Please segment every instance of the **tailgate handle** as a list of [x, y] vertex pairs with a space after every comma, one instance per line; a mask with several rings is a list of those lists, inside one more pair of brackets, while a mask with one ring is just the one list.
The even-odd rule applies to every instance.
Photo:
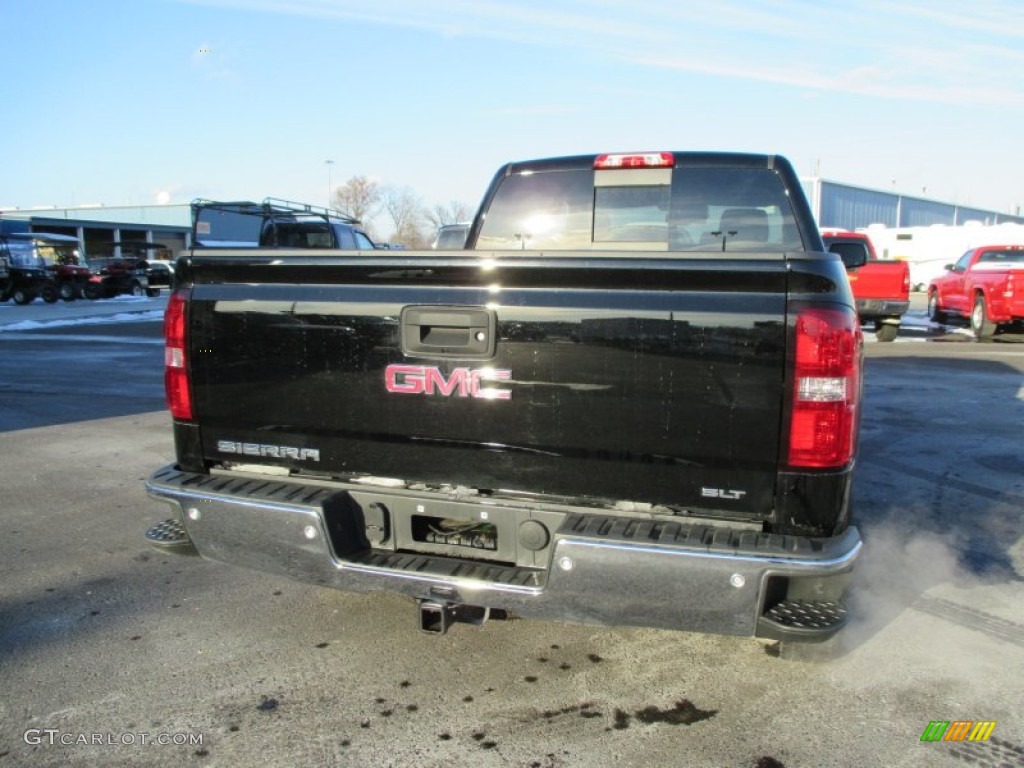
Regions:
[[423, 357], [484, 359], [494, 357], [496, 320], [494, 311], [478, 307], [427, 306], [408, 306], [403, 308], [401, 315], [402, 350], [405, 355]]

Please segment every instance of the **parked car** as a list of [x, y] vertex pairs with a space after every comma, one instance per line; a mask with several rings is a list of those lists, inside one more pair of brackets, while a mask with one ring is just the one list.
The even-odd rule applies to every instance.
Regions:
[[985, 246], [968, 250], [955, 264], [948, 264], [944, 275], [931, 281], [928, 288], [928, 315], [934, 322], [943, 323], [950, 319], [968, 321], [977, 338], [991, 337], [1004, 326], [1016, 322], [1024, 322], [1024, 246], [1016, 245], [1000, 246]]
[[169, 289], [173, 287], [174, 273], [174, 262], [167, 259], [147, 259], [147, 274], [149, 285], [150, 295], [158, 295], [161, 288], [165, 288]]
[[430, 247], [435, 250], [461, 250], [464, 248], [471, 224], [465, 223], [459, 224], [442, 225], [438, 230]]
[[869, 237], [864, 233], [827, 229], [822, 231], [822, 238], [828, 250], [838, 254], [844, 263], [856, 303], [859, 317], [862, 323], [873, 323], [878, 341], [893, 341], [897, 337], [902, 317], [909, 309], [910, 273], [908, 262], [897, 260], [879, 260]]

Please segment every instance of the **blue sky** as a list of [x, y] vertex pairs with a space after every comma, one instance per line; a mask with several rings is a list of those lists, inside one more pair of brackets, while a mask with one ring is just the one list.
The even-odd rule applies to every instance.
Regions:
[[780, 153], [789, 157], [803, 177], [818, 174], [829, 179], [1004, 211], [1024, 205], [1024, 4], [1017, 0], [774, 1], [770, 0], [519, 0], [142, 0], [136, 1], [0, 0], [3, 162], [0, 166], [0, 206], [183, 203], [195, 197], [250, 199], [272, 196], [324, 204], [329, 186], [359, 174], [416, 192], [429, 206], [457, 200], [475, 207], [494, 171], [505, 161], [551, 155], [630, 150], [730, 150]]

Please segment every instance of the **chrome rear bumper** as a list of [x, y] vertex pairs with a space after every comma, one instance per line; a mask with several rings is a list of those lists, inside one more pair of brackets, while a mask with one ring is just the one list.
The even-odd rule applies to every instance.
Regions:
[[[841, 597], [862, 544], [855, 527], [834, 538], [809, 539], [670, 520], [637, 518], [557, 504], [483, 498], [464, 499], [438, 493], [353, 484], [283, 481], [271, 477], [191, 474], [169, 465], [155, 472], [146, 483], [149, 494], [177, 510], [193, 547], [206, 558], [349, 591], [391, 590], [431, 604], [479, 606], [506, 610], [521, 616], [592, 624], [645, 626], [779, 639], [824, 640], [846, 621]], [[482, 552], [412, 541], [407, 523], [417, 514], [493, 522], [498, 532], [496, 549], [481, 560]]]

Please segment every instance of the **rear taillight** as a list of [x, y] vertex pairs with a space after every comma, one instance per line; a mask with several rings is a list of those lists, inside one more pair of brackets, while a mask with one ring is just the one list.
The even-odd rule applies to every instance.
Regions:
[[674, 168], [674, 155], [670, 152], [652, 152], [654, 153], [606, 154], [599, 155], [595, 159], [594, 166], [595, 170], [602, 170], [636, 168]]
[[179, 420], [191, 421], [193, 417], [192, 401], [188, 377], [187, 358], [186, 315], [187, 293], [182, 290], [171, 294], [165, 311], [164, 322], [165, 350], [165, 388], [167, 404], [173, 418]]
[[795, 355], [795, 369], [789, 438], [788, 463], [791, 467], [814, 468], [838, 468], [849, 463], [855, 454], [861, 390], [862, 335], [856, 315], [852, 310], [814, 308], [799, 312], [796, 322]]

